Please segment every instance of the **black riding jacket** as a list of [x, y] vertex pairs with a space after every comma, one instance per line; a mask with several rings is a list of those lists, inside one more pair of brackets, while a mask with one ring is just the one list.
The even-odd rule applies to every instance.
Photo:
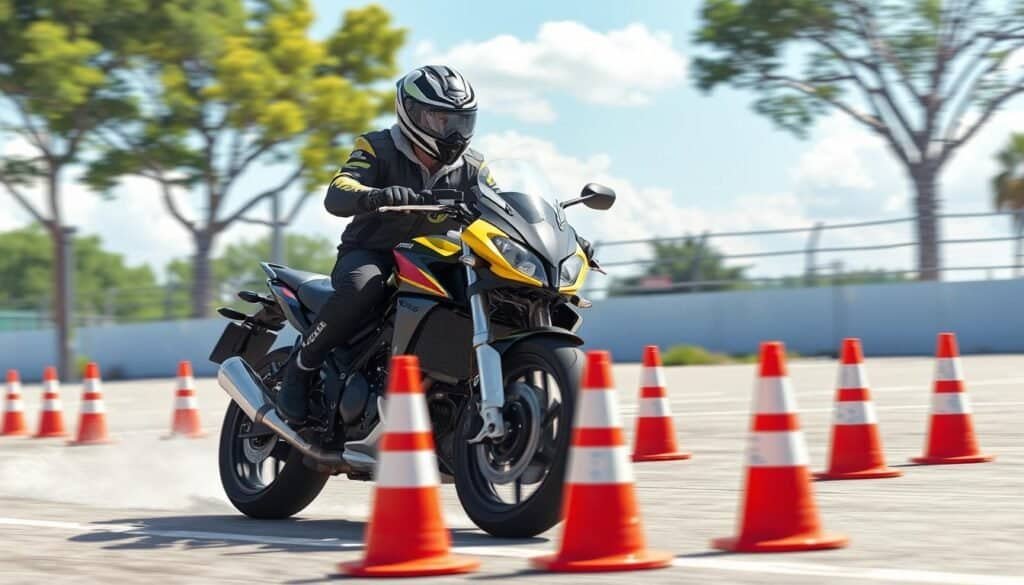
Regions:
[[488, 173], [482, 156], [469, 148], [456, 163], [444, 167], [432, 176], [417, 160], [410, 144], [395, 125], [392, 129], [371, 132], [358, 137], [348, 160], [330, 184], [325, 199], [325, 208], [331, 214], [342, 217], [355, 217], [342, 234], [340, 248], [356, 248], [389, 250], [399, 243], [418, 236], [442, 234], [460, 226], [443, 214], [381, 214], [367, 208], [367, 195], [372, 189], [393, 186], [405, 186], [418, 192], [429, 189], [456, 189], [466, 191], [475, 186], [481, 172]]

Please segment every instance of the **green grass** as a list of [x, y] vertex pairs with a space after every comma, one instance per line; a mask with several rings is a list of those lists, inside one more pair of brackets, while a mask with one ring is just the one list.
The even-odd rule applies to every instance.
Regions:
[[[711, 351], [701, 346], [684, 344], [670, 347], [662, 355], [663, 365], [670, 366], [713, 365], [732, 364], [757, 363], [759, 357], [757, 354], [735, 355], [735, 356]], [[798, 353], [791, 351], [787, 351], [787, 359], [794, 359], [800, 357]]]

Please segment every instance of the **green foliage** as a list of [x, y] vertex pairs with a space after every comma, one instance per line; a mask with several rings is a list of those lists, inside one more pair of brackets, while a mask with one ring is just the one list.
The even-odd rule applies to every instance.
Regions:
[[635, 294], [665, 292], [654, 287], [648, 290], [638, 289], [646, 279], [662, 277], [674, 284], [693, 282], [715, 281], [714, 284], [701, 285], [699, 289], [681, 289], [681, 292], [730, 290], [743, 285], [745, 267], [725, 267], [723, 255], [713, 247], [694, 237], [687, 237], [680, 241], [656, 242], [651, 243], [654, 256], [653, 261], [641, 276], [616, 279], [608, 293], [613, 296]]
[[734, 360], [727, 355], [710, 351], [700, 346], [692, 345], [677, 345], [671, 347], [661, 355], [664, 366], [717, 365], [730, 363]]
[[997, 210], [1020, 212], [1014, 216], [1014, 225], [1018, 232], [1024, 232], [1024, 133], [1013, 133], [1010, 138], [1006, 147], [999, 152], [996, 157], [1000, 165], [1000, 172], [994, 177], [992, 186], [994, 197], [994, 204]]
[[[157, 317], [161, 308], [150, 299], [156, 285], [154, 275], [148, 266], [131, 267], [126, 265], [121, 255], [105, 251], [99, 236], [83, 236], [75, 239], [75, 270], [76, 310], [83, 315], [108, 314], [124, 320], [137, 320]], [[53, 246], [47, 234], [36, 225], [0, 234], [0, 281], [5, 282], [0, 292], [0, 306], [22, 309], [38, 309], [46, 307], [54, 296], [51, 278], [53, 260]]]

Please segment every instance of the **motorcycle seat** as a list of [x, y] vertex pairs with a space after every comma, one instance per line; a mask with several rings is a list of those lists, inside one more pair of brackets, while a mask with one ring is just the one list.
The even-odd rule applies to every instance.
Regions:
[[329, 277], [321, 276], [321, 277], [307, 281], [300, 286], [297, 291], [297, 296], [302, 303], [314, 313], [318, 313], [328, 299], [334, 292], [333, 286]]
[[322, 274], [293, 269], [285, 266], [274, 264], [268, 265], [273, 269], [275, 277], [292, 290], [297, 292], [306, 282], [326, 279], [329, 283], [329, 276]]

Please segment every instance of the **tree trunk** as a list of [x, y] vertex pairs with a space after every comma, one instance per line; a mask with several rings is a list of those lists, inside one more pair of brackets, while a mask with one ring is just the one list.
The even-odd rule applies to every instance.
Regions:
[[937, 215], [939, 209], [938, 188], [938, 166], [932, 161], [926, 161], [910, 170], [916, 193], [914, 205], [916, 215], [918, 272], [920, 280], [939, 280], [941, 261], [939, 242], [939, 225]]
[[58, 169], [52, 169], [47, 179], [47, 196], [51, 204], [52, 220], [48, 227], [53, 245], [54, 269], [54, 291], [52, 302], [56, 339], [57, 366], [61, 380], [71, 381], [77, 378], [74, 366], [75, 357], [72, 346], [73, 324], [73, 304], [74, 300], [71, 296], [71, 273], [74, 259], [70, 257], [72, 248], [66, 239], [74, 237], [73, 230], [67, 229], [63, 226], [61, 211], [59, 207], [60, 195], [60, 177]]
[[192, 309], [192, 317], [197, 318], [206, 318], [212, 314], [211, 308], [213, 296], [212, 252], [215, 238], [215, 234], [208, 230], [198, 232], [195, 236], [196, 253], [193, 258]]

